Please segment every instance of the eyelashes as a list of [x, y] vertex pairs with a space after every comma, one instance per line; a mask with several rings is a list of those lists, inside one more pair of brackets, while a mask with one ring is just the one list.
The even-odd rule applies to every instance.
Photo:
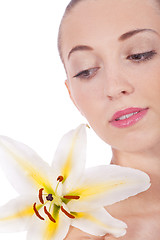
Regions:
[[98, 71], [99, 67], [94, 67], [96, 68], [92, 68], [84, 70], [75, 75], [74, 78], [88, 79], [95, 76], [96, 72]]
[[[149, 51], [140, 53], [132, 54], [126, 57], [126, 59], [134, 63], [143, 63], [143, 62], [151, 60], [157, 53], [155, 50], [153, 50]], [[96, 67], [92, 68], [86, 69], [82, 71], [81, 71], [77, 74], [74, 76], [72, 77], [74, 78], [78, 78], [83, 80], [84, 79], [88, 79], [88, 80], [94, 77], [97, 73], [97, 71], [101, 68], [99, 67]]]
[[152, 59], [152, 57], [157, 53], [155, 52], [157, 51], [153, 50], [151, 51], [150, 51], [142, 53], [133, 54], [129, 56], [125, 59], [130, 60], [131, 60], [135, 62], [139, 62], [137, 63], [145, 61]]

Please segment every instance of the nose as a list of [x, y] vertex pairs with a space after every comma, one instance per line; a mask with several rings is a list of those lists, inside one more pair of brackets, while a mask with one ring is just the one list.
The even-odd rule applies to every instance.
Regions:
[[126, 74], [119, 71], [119, 73], [114, 71], [107, 74], [105, 82], [105, 88], [104, 86], [105, 96], [110, 100], [115, 100], [121, 98], [121, 97], [129, 95], [133, 93], [134, 91], [134, 89], [133, 82], [129, 81], [129, 78]]

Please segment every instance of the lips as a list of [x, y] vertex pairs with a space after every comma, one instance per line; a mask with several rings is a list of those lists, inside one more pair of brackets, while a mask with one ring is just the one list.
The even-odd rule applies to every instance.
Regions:
[[118, 128], [124, 127], [122, 128], [130, 126], [134, 124], [145, 116], [148, 110], [148, 108], [127, 108], [129, 109], [125, 109], [121, 111], [116, 112], [113, 116], [110, 122], [110, 123], [116, 127], [120, 127]]

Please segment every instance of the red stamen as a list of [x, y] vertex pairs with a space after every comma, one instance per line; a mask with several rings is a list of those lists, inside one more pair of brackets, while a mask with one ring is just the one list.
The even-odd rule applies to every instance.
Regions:
[[80, 196], [63, 196], [63, 198], [68, 199], [73, 199], [77, 200], [80, 199]]
[[62, 177], [64, 176], [59, 176], [57, 179], [57, 181], [62, 182], [64, 178]]
[[44, 211], [45, 213], [49, 218], [52, 222], [56, 223], [55, 219], [54, 219], [50, 213], [48, 211], [45, 205], [44, 207]]
[[66, 211], [63, 207], [62, 205], [61, 207], [61, 211], [67, 216], [72, 219], [73, 219], [75, 218], [76, 217], [72, 215]]
[[35, 211], [36, 216], [42, 220], [45, 220], [39, 213], [37, 209], [36, 208], [36, 203], [34, 203], [33, 207], [34, 213]]
[[44, 204], [44, 199], [43, 201], [42, 193], [44, 189], [45, 188], [41, 188], [39, 191], [39, 199], [42, 204]]

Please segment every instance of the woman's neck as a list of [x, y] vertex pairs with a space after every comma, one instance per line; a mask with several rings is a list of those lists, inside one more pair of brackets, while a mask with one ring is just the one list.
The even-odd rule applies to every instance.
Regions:
[[160, 211], [160, 193], [159, 189], [160, 177], [160, 150], [158, 151], [152, 152], [152, 153], [148, 151], [149, 152], [131, 153], [121, 152], [114, 149], [112, 149], [113, 155], [111, 163], [125, 167], [129, 167], [133, 168], [138, 169], [147, 173], [150, 177], [151, 181], [151, 185], [150, 189], [143, 193], [139, 194], [132, 198], [129, 198], [127, 202], [124, 204], [128, 203], [129, 207], [134, 207], [134, 212], [136, 208], [137, 215], [138, 213], [143, 214], [144, 213], [155, 212]]
[[151, 151], [137, 152], [136, 153], [132, 152], [122, 152], [118, 150], [114, 149], [112, 149], [112, 152], [113, 154], [111, 163], [114, 164], [122, 166], [134, 168], [138, 169], [147, 173], [151, 176], [153, 175], [153, 177], [155, 176], [160, 178], [160, 147], [159, 149], [155, 149]]

